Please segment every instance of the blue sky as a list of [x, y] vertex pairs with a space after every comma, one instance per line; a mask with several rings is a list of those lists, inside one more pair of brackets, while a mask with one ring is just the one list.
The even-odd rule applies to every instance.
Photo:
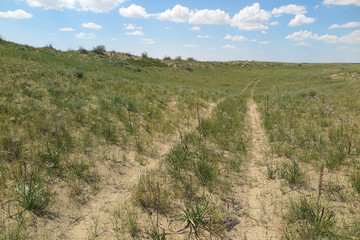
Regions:
[[146, 51], [150, 57], [162, 58], [166, 55], [172, 57], [181, 56], [182, 58], [193, 57], [198, 60], [209, 61], [247, 60], [297, 62], [360, 62], [360, 0], [326, 0], [312, 1], [296, 0], [292, 1], [274, 0], [257, 1], [233, 0], [200, 0], [194, 1], [184, 0], [42, 0], [0, 0], [0, 35], [7, 40], [39, 47], [51, 44], [57, 49], [65, 50], [83, 47], [89, 50], [98, 45], [105, 45], [107, 49], [139, 55]]

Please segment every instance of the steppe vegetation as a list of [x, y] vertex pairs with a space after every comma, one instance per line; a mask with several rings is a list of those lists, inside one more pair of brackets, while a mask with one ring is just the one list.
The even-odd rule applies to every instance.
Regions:
[[89, 50], [83, 49], [61, 52], [48, 45], [42, 49], [0, 40], [0, 239], [360, 239], [360, 64], [300, 64], [240, 61], [226, 62], [200, 62], [190, 57], [184, 61], [180, 55], [174, 59], [166, 56], [162, 60], [150, 58], [146, 52], [139, 56], [108, 51], [101, 45]]

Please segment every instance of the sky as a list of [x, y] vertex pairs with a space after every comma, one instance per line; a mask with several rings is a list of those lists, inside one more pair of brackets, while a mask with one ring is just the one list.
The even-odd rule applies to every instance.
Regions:
[[290, 1], [276, 0], [249, 1], [245, 0], [90, 0], [0, 0], [0, 36], [6, 40], [38, 47], [42, 47], [51, 44], [54, 48], [62, 50], [76, 50], [81, 47], [90, 50], [99, 45], [104, 45], [108, 51], [124, 52], [139, 55], [145, 52], [151, 57], [163, 59], [166, 55], [172, 58], [180, 56], [184, 59], [191, 57], [203, 61], [227, 61], [234, 60], [292, 62], [345, 62], [360, 63], [360, 0], [296, 0]]

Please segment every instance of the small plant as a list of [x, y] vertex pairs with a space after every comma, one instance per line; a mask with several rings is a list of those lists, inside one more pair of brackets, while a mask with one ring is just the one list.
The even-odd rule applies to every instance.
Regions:
[[281, 170], [281, 177], [287, 180], [289, 183], [291, 187], [298, 185], [302, 183], [304, 178], [304, 174], [301, 170], [299, 166], [298, 162], [295, 158], [292, 162], [292, 164], [284, 163]]
[[48, 141], [46, 144], [46, 148], [47, 148], [46, 152], [42, 153], [40, 156], [42, 161], [50, 167], [54, 168], [58, 168], [59, 166], [60, 160], [60, 156], [59, 152], [55, 151], [53, 151], [50, 147]]
[[359, 193], [360, 195], [360, 170], [358, 169], [356, 170], [355, 170], [352, 174], [350, 178], [351, 180], [352, 185], [355, 191]]
[[84, 49], [86, 48], [80, 47], [78, 51], [82, 54], [87, 54], [88, 52], [88, 50]]
[[148, 58], [148, 53], [147, 52], [143, 52], [141, 55], [142, 58]]
[[132, 208], [131, 208], [127, 210], [127, 216], [126, 225], [128, 230], [130, 234], [133, 238], [137, 238], [140, 232], [141, 232], [138, 221], [138, 214], [136, 210]]
[[175, 56], [175, 60], [181, 60], [182, 59], [181, 56], [177, 56], [176, 58]]
[[336, 239], [336, 235], [333, 231], [333, 227], [335, 224], [334, 213], [325, 208], [321, 203], [314, 199], [303, 198], [300, 200], [291, 202], [288, 220], [294, 230], [293, 232], [288, 232], [284, 235], [287, 235], [287, 239]]
[[183, 210], [183, 214], [185, 221], [186, 227], [185, 225], [184, 229], [190, 228], [190, 234], [191, 236], [193, 230], [197, 238], [198, 236], [198, 231], [201, 229], [207, 229], [208, 223], [209, 213], [210, 209], [208, 200], [204, 204], [194, 203], [187, 204], [185, 209]]
[[[43, 214], [49, 202], [48, 198], [39, 184], [35, 183], [33, 171], [30, 175], [30, 177], [27, 176], [27, 166], [25, 162], [23, 162], [24, 167], [23, 180], [22, 185], [18, 185], [15, 189], [16, 197], [8, 202], [8, 203], [12, 202], [16, 202], [25, 210], [33, 212], [38, 215]], [[19, 213], [20, 215], [23, 211]]]
[[79, 70], [77, 70], [74, 72], [74, 76], [78, 78], [78, 79], [82, 79], [84, 76], [84, 75], [83, 71]]
[[135, 187], [133, 195], [135, 202], [144, 208], [149, 210], [153, 210], [160, 213], [165, 214], [171, 211], [171, 207], [172, 201], [171, 196], [168, 190], [164, 187], [160, 187], [159, 183], [155, 181], [155, 177], [153, 173], [149, 172], [145, 172], [147, 173], [141, 175], [138, 183]]
[[150, 234], [149, 234], [151, 239], [156, 240], [166, 240], [165, 228], [164, 230], [162, 227], [160, 232], [160, 226], [158, 216], [158, 214], [156, 214], [156, 220], [155, 224], [152, 218], [150, 213], [151, 225]]
[[186, 66], [186, 68], [185, 69], [190, 72], [194, 71], [193, 70], [190, 66]]
[[164, 56], [163, 60], [171, 60], [171, 57], [169, 56]]
[[93, 48], [93, 52], [98, 53], [96, 54], [104, 55], [106, 51], [106, 50], [104, 45], [99, 45]]
[[276, 178], [276, 174], [278, 170], [279, 169], [274, 169], [272, 165], [269, 165], [267, 168], [267, 176], [268, 180], [274, 180]]
[[187, 60], [188, 61], [194, 61], [196, 60], [192, 57], [188, 57]]
[[53, 49], [55, 48], [51, 45], [53, 44], [49, 44], [45, 46], [45, 48], [52, 49]]

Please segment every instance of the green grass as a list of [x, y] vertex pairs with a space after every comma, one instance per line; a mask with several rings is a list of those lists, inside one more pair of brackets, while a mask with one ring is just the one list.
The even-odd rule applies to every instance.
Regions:
[[[334, 207], [334, 216], [328, 209], [339, 204], [347, 209], [357, 209], [356, 201], [359, 191], [359, 176], [358, 172], [360, 149], [360, 87], [359, 82], [360, 66], [356, 64], [301, 64], [239, 61], [229, 62], [200, 62], [193, 59], [151, 59], [144, 53], [142, 57], [108, 51], [100, 45], [89, 51], [85, 49], [62, 52], [49, 47], [42, 48], [20, 45], [2, 40], [0, 44], [0, 188], [1, 204], [9, 201], [11, 213], [21, 210], [40, 214], [59, 206], [56, 191], [47, 191], [61, 186], [69, 199], [77, 204], [85, 204], [90, 195], [94, 197], [104, 183], [99, 166], [106, 166], [109, 162], [106, 156], [108, 149], [121, 149], [120, 159], [113, 161], [128, 164], [147, 165], [148, 161], [158, 157], [153, 148], [153, 142], [181, 133], [181, 137], [161, 161], [161, 166], [153, 172], [145, 172], [133, 189], [133, 202], [144, 211], [164, 214], [173, 220], [183, 216], [192, 230], [202, 229], [202, 237], [225, 233], [220, 221], [227, 214], [223, 207], [229, 204], [234, 179], [242, 174], [242, 163], [246, 161], [250, 138], [245, 119], [247, 112], [246, 103], [252, 93], [260, 111], [264, 128], [276, 155], [284, 157], [279, 169], [279, 175], [289, 187], [300, 187], [304, 191], [311, 192], [314, 182], [305, 181], [324, 164], [327, 174], [341, 177], [349, 182], [329, 181], [325, 188], [330, 200], [328, 207], [312, 201], [295, 201], [288, 207], [290, 212], [286, 235], [290, 238], [308, 238], [312, 234], [321, 238], [329, 237], [332, 233], [350, 237], [359, 233], [354, 217], [344, 223], [344, 232], [339, 231], [338, 209]], [[135, 239], [145, 232], [138, 222], [138, 208], [114, 214], [114, 224], [119, 234], [124, 232]], [[32, 222], [19, 222], [4, 230], [5, 223], [0, 226], [0, 232], [5, 236], [22, 238], [27, 233], [26, 229]], [[25, 161], [33, 174], [30, 181], [19, 167]], [[202, 115], [209, 103], [219, 102], [210, 116]], [[268, 169], [268, 180], [276, 179], [277, 170], [271, 165]], [[153, 238], [163, 238], [162, 227], [156, 226]], [[135, 159], [128, 159], [127, 152], [134, 152]], [[195, 126], [188, 131], [189, 120]], [[7, 217], [5, 211], [0, 210], [1, 214]], [[340, 204], [354, 204], [347, 207]], [[26, 238], [37, 238], [31, 235]]]

